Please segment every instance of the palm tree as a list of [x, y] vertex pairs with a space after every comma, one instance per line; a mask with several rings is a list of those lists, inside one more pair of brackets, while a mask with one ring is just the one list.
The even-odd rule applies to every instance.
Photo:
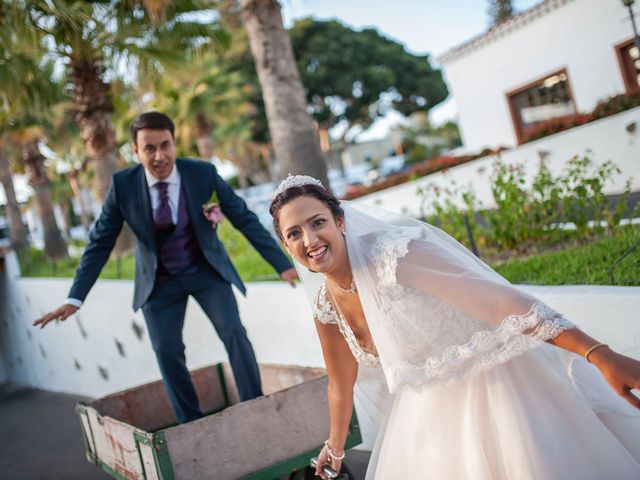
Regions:
[[56, 260], [67, 256], [67, 246], [58, 226], [55, 218], [50, 180], [45, 162], [46, 159], [40, 150], [41, 134], [39, 127], [32, 129], [24, 129], [22, 142], [22, 158], [28, 183], [34, 190], [36, 208], [43, 225], [43, 231], [46, 255], [51, 260]]
[[4, 189], [6, 200], [6, 209], [9, 222], [9, 230], [11, 245], [15, 250], [19, 250], [28, 245], [28, 240], [27, 231], [22, 219], [19, 204], [16, 198], [9, 158], [5, 150], [4, 146], [0, 143], [0, 182]]
[[15, 196], [11, 175], [9, 160], [10, 148], [21, 150], [22, 166], [27, 174], [29, 183], [36, 192], [36, 206], [44, 228], [45, 251], [50, 258], [55, 259], [66, 256], [66, 245], [60, 233], [55, 220], [44, 159], [39, 149], [39, 143], [44, 131], [41, 126], [45, 121], [45, 117], [60, 110], [56, 105], [62, 100], [60, 88], [51, 79], [53, 65], [49, 62], [41, 62], [40, 52], [25, 50], [18, 40], [4, 24], [5, 5], [0, 5], [0, 16], [3, 20], [0, 24], [0, 79], [3, 85], [3, 94], [0, 98], [0, 167], [3, 185], [7, 197], [12, 241], [18, 249], [26, 244], [26, 233]]
[[[80, 135], [85, 147], [85, 153], [93, 170], [93, 190], [97, 201], [102, 203], [110, 185], [112, 175], [119, 167], [119, 157], [113, 119], [114, 108], [110, 78], [122, 76], [134, 79], [139, 71], [160, 75], [164, 66], [189, 61], [192, 55], [216, 40], [225, 37], [215, 22], [203, 23], [185, 20], [185, 15], [201, 12], [209, 6], [208, 2], [201, 0], [173, 2], [147, 0], [140, 3], [123, 0], [97, 0], [89, 2], [78, 0], [5, 0], [12, 10], [13, 18], [9, 26], [16, 36], [35, 48], [49, 48], [49, 55], [66, 65], [75, 120], [80, 128]], [[132, 235], [126, 226], [114, 250], [117, 255], [131, 250], [134, 244]]]
[[303, 88], [294, 58], [290, 38], [283, 26], [279, 2], [275, 0], [241, 0], [242, 15], [263, 94], [270, 134], [272, 138], [276, 157], [279, 164], [281, 177], [289, 173], [298, 174], [302, 173], [315, 176], [328, 186], [326, 167], [316, 134], [309, 114]]
[[94, 189], [98, 201], [102, 202], [110, 185], [112, 175], [117, 168], [119, 159], [112, 117], [114, 109], [109, 79], [121, 75], [135, 78], [138, 71], [161, 73], [163, 64], [178, 64], [190, 59], [192, 53], [222, 35], [214, 22], [204, 23], [185, 20], [185, 14], [201, 12], [207, 7], [207, 2], [197, 0], [174, 2], [158, 1], [134, 2], [123, 0], [100, 0], [89, 2], [78, 0], [14, 0], [9, 3], [22, 10], [26, 28], [20, 27], [19, 34], [33, 41], [33, 32], [37, 32], [38, 46], [50, 46], [50, 54], [67, 65], [76, 122], [80, 128], [87, 155], [94, 170]]

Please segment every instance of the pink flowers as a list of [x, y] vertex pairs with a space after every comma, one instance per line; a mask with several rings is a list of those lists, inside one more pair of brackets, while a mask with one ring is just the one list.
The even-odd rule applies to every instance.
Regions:
[[221, 223], [223, 219], [223, 215], [220, 207], [218, 198], [216, 192], [214, 191], [209, 199], [206, 203], [202, 205], [202, 211], [204, 216], [210, 223], [214, 231], [220, 223]]

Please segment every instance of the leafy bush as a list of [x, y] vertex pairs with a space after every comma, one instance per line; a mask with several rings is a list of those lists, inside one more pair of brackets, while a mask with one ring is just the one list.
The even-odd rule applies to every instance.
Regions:
[[572, 222], [580, 239], [602, 232], [614, 235], [627, 208], [630, 185], [628, 180], [624, 195], [615, 206], [611, 205], [604, 193], [604, 188], [620, 170], [609, 160], [593, 169], [589, 156], [571, 158], [562, 174], [554, 176], [542, 161], [530, 187], [526, 185], [524, 165], [506, 165], [499, 160], [494, 163], [491, 178], [491, 190], [496, 207], [488, 210], [478, 210], [479, 205], [472, 189], [459, 190], [454, 181], [451, 188], [442, 189], [432, 184], [418, 187], [417, 193], [422, 199], [421, 210], [425, 213], [429, 208], [436, 213], [430, 220], [460, 241], [469, 244], [466, 222], [474, 234], [477, 244], [499, 249], [524, 250], [534, 243], [554, 244], [566, 238], [566, 225]]

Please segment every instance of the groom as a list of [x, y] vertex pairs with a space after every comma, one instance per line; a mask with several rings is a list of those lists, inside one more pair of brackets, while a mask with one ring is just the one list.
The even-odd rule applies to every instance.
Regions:
[[142, 309], [163, 379], [164, 385], [178, 422], [183, 423], [202, 417], [195, 389], [186, 365], [182, 332], [188, 297], [193, 296], [210, 319], [227, 350], [241, 400], [247, 400], [262, 395], [258, 367], [253, 350], [240, 319], [232, 284], [245, 294], [245, 288], [212, 226], [202, 213], [202, 207], [214, 194], [222, 212], [246, 237], [260, 253], [279, 273], [281, 277], [293, 285], [298, 275], [269, 233], [262, 227], [256, 216], [222, 179], [212, 164], [176, 157], [174, 125], [170, 118], [160, 112], [148, 112], [140, 115], [131, 126], [133, 149], [141, 164], [118, 172], [105, 199], [101, 214], [90, 234], [90, 241], [84, 253], [65, 304], [34, 322], [42, 328], [55, 319], [64, 320], [80, 308], [107, 260], [125, 220], [137, 238], [133, 309]]

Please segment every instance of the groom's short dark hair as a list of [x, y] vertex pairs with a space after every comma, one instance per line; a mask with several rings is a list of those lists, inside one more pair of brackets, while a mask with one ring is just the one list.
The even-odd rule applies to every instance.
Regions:
[[138, 131], [143, 129], [162, 130], [169, 130], [173, 138], [174, 135], [175, 127], [171, 119], [163, 113], [156, 111], [149, 111], [151, 112], [146, 112], [139, 115], [130, 126], [130, 132], [134, 143], [136, 143]]

